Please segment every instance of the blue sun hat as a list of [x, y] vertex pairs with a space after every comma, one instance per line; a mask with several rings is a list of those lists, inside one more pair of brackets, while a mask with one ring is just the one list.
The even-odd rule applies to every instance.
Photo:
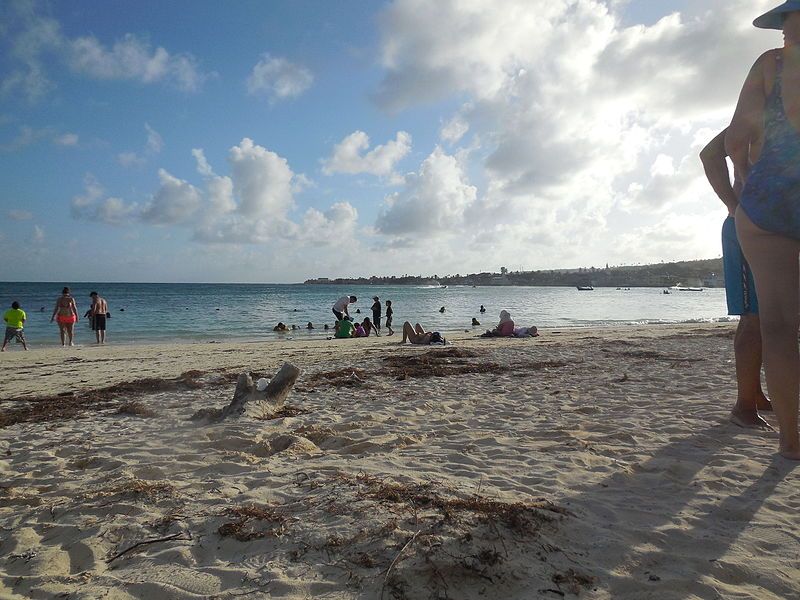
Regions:
[[753, 21], [753, 25], [758, 28], [782, 30], [783, 26], [783, 15], [790, 12], [800, 11], [800, 0], [789, 0], [760, 16]]

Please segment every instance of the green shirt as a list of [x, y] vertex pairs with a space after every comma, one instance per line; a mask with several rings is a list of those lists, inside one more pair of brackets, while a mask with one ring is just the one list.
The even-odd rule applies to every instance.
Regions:
[[348, 338], [353, 336], [354, 327], [351, 321], [347, 319], [343, 319], [337, 322], [337, 330], [335, 336], [337, 338]]
[[22, 329], [24, 322], [26, 319], [26, 313], [21, 309], [8, 309], [4, 314], [4, 320], [9, 328]]

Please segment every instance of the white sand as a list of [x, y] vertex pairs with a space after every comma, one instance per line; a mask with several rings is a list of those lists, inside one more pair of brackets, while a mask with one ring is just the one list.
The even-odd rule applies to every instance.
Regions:
[[[451, 359], [450, 369], [481, 362], [510, 368], [442, 377], [398, 379], [383, 357], [420, 355], [431, 349], [397, 345], [398, 337], [363, 340], [52, 349], [1, 354], [0, 408], [6, 416], [31, 403], [17, 398], [85, 391], [150, 377], [173, 378], [190, 369], [205, 372], [199, 388], [111, 398], [65, 418], [14, 424], [0, 430], [0, 598], [68, 598], [393, 598], [514, 599], [574, 597], [619, 599], [800, 598], [800, 479], [792, 464], [775, 457], [776, 434], [743, 430], [726, 422], [735, 394], [731, 324], [548, 332], [536, 340], [483, 340], [456, 336], [454, 348], [476, 351], [476, 358]], [[287, 402], [304, 413], [268, 421], [245, 417], [211, 425], [187, 420], [197, 409], [224, 406], [232, 396], [230, 377], [242, 370], [273, 373], [287, 359], [305, 371]], [[367, 381], [343, 388], [312, 380], [313, 373], [335, 369], [363, 369]], [[116, 413], [129, 399], [154, 412], [150, 417]]]

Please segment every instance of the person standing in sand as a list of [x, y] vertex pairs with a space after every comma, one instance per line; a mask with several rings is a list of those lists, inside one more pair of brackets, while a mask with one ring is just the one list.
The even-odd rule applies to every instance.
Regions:
[[[768, 390], [779, 425], [779, 454], [791, 460], [800, 460], [800, 436], [798, 432], [798, 407], [800, 384], [800, 355], [797, 338], [800, 327], [800, 186], [800, 132], [800, 0], [789, 0], [755, 19], [753, 23], [758, 28], [783, 30], [784, 47], [767, 51], [756, 60], [744, 83], [734, 115], [725, 137], [725, 145], [734, 167], [734, 176], [743, 186], [735, 216], [737, 234], [746, 258], [753, 271], [759, 302], [764, 364]], [[763, 147], [756, 163], [751, 163], [751, 148], [763, 138]]]
[[95, 290], [90, 293], [92, 300], [92, 304], [90, 308], [90, 317], [92, 320], [92, 328], [95, 332], [96, 336], [96, 343], [101, 344], [105, 344], [106, 328], [106, 322], [108, 314], [108, 305], [106, 300], [100, 296]]
[[25, 312], [17, 301], [13, 301], [11, 308], [4, 313], [4, 321], [6, 325], [4, 340], [1, 351], [5, 353], [8, 342], [14, 339], [23, 344], [23, 348], [26, 352], [28, 349], [23, 330], [27, 317]]
[[381, 318], [382, 306], [378, 296], [373, 297], [374, 302], [371, 307], [373, 315], [372, 325], [375, 330], [376, 335], [380, 336]]
[[[737, 399], [729, 418], [734, 424], [748, 428], [769, 428], [769, 424], [759, 415], [758, 410], [771, 411], [772, 407], [761, 386], [762, 346], [756, 291], [752, 272], [743, 254], [737, 236], [734, 216], [739, 202], [738, 198], [742, 185], [736, 181], [732, 187], [726, 159], [725, 142], [726, 129], [709, 142], [699, 154], [707, 179], [717, 195], [729, 211], [722, 228], [722, 245], [728, 315], [736, 315], [740, 318], [734, 340], [735, 365], [737, 381]], [[750, 160], [757, 159], [761, 144], [751, 144]]]
[[392, 327], [393, 314], [392, 301], [386, 299], [386, 315], [385, 326], [388, 331], [388, 335], [390, 336], [394, 334]]
[[350, 295], [352, 296], [343, 296], [335, 303], [332, 309], [333, 312], [338, 322], [343, 319], [351, 319], [348, 310], [348, 305], [356, 302], [358, 297]]
[[53, 313], [51, 317], [50, 322], [56, 321], [58, 325], [62, 347], [67, 346], [67, 339], [70, 346], [74, 346], [74, 326], [78, 319], [78, 312], [74, 298], [71, 296], [69, 287], [64, 287], [62, 291], [62, 295], [57, 299]]

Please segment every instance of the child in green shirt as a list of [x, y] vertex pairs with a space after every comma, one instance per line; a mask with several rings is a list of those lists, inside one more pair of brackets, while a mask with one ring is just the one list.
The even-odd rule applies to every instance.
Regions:
[[25, 311], [22, 310], [18, 302], [14, 301], [11, 306], [11, 308], [4, 313], [4, 319], [6, 326], [4, 340], [1, 351], [5, 351], [8, 343], [11, 339], [15, 338], [23, 344], [24, 350], [28, 350], [23, 331], [24, 324], [27, 317]]

